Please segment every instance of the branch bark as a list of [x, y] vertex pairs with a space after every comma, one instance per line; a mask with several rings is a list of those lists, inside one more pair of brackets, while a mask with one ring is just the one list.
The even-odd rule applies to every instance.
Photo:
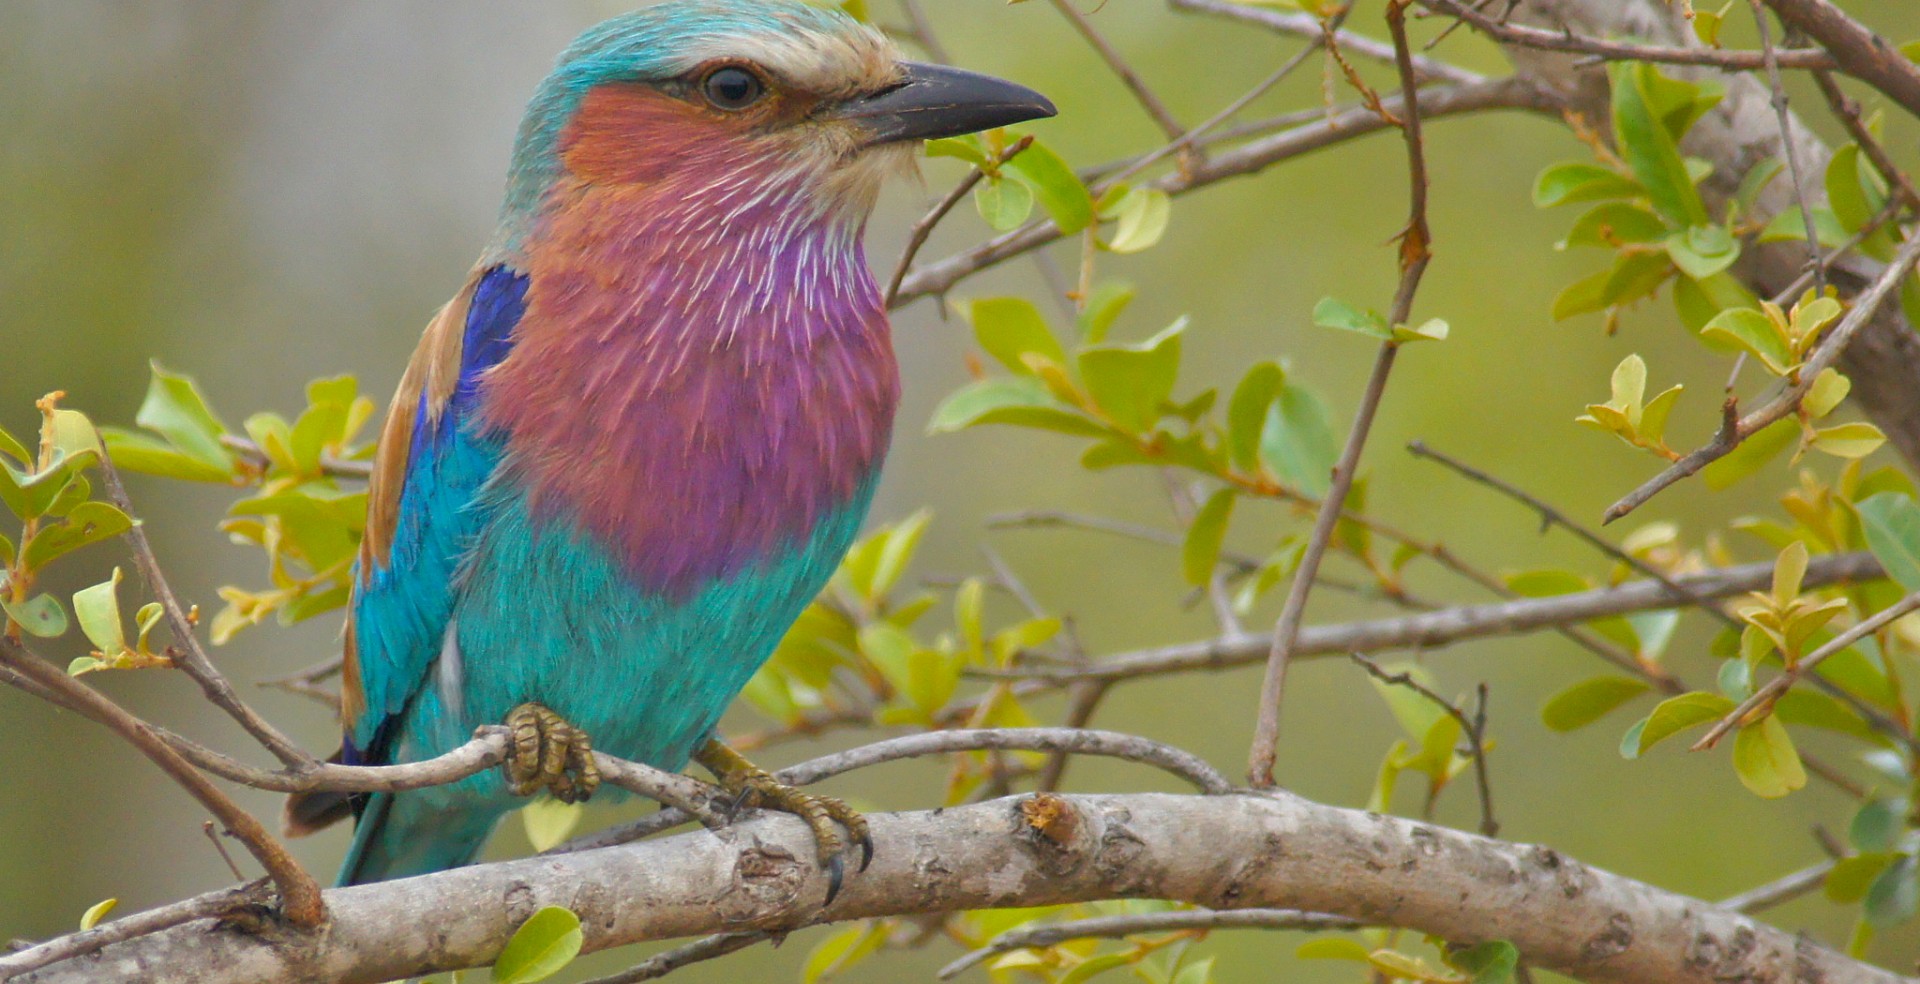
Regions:
[[566, 906], [581, 916], [586, 951], [715, 932], [780, 931], [847, 919], [1134, 897], [1172, 898], [1214, 908], [1294, 908], [1427, 932], [1458, 943], [1508, 939], [1531, 963], [1592, 981], [1700, 984], [1729, 980], [1816, 980], [1832, 984], [1891, 984], [1904, 980], [1708, 902], [1682, 897], [1575, 861], [1549, 848], [1500, 842], [1407, 819], [1329, 807], [1276, 791], [1207, 797], [1161, 794], [1017, 797], [938, 811], [871, 815], [876, 861], [822, 911], [826, 877], [812, 861], [811, 834], [796, 819], [766, 816], [715, 834], [703, 832], [589, 852], [471, 867], [420, 878], [328, 892], [333, 921], [325, 935], [251, 934], [192, 923], [23, 976], [20, 984], [81, 984], [106, 979], [213, 984], [375, 982], [488, 963], [520, 923], [544, 905]]

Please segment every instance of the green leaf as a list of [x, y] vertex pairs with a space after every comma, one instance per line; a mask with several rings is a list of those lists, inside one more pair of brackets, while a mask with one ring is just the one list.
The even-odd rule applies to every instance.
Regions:
[[1079, 355], [1081, 375], [1095, 404], [1120, 427], [1136, 432], [1148, 430], [1161, 414], [1161, 408], [1171, 396], [1176, 379], [1181, 355], [1181, 336], [1188, 324], [1183, 318], [1146, 341], [1134, 346], [1105, 345], [1083, 349]]
[[991, 163], [982, 139], [978, 134], [970, 134], [959, 137], [937, 139], [925, 142], [925, 154], [930, 158], [946, 157], [960, 159], [983, 169], [988, 168]]
[[1675, 232], [1665, 238], [1663, 245], [1668, 255], [1683, 274], [1698, 280], [1709, 278], [1729, 268], [1740, 257], [1739, 243], [1723, 227], [1708, 225], [1690, 227], [1685, 233]]
[[0, 535], [0, 570], [11, 566], [16, 556], [14, 543], [4, 535]]
[[974, 196], [977, 209], [982, 217], [994, 231], [1007, 232], [1019, 227], [1026, 222], [1034, 207], [1034, 193], [1027, 185], [1018, 181], [988, 178], [976, 188]]
[[66, 633], [69, 623], [65, 610], [52, 595], [44, 593], [17, 604], [7, 601], [9, 593], [4, 583], [0, 583], [0, 609], [27, 633], [40, 638], [56, 638]]
[[[1762, 244], [1785, 241], [1805, 241], [1806, 224], [1798, 207], [1793, 206], [1777, 214], [1759, 234], [1756, 241]], [[1816, 206], [1814, 210], [1815, 234], [1821, 246], [1828, 249], [1837, 249], [1851, 237], [1831, 210]]]
[[1801, 404], [1814, 419], [1824, 418], [1840, 405], [1851, 390], [1851, 383], [1847, 376], [1832, 368], [1826, 368], [1818, 375]]
[[80, 920], [79, 927], [81, 931], [90, 930], [99, 924], [118, 904], [117, 898], [108, 898], [97, 903], [87, 909]]
[[1644, 681], [1620, 676], [1603, 676], [1584, 681], [1564, 690], [1549, 700], [1542, 710], [1542, 720], [1549, 729], [1563, 732], [1572, 731], [1592, 723], [1650, 689]]
[[[1828, 203], [1840, 225], [1850, 235], [1867, 227], [1885, 204], [1885, 195], [1873, 185], [1862, 168], [1864, 162], [1858, 144], [1847, 144], [1834, 152], [1825, 173], [1824, 182], [1828, 197]], [[1884, 248], [1884, 233], [1876, 233], [1873, 238], [1879, 238]]]
[[1611, 279], [1611, 270], [1604, 270], [1574, 282], [1561, 290], [1556, 296], [1551, 306], [1550, 315], [1553, 320], [1560, 321], [1582, 314], [1601, 311], [1609, 306], [1605, 296], [1606, 288]]
[[1871, 883], [1864, 900], [1863, 913], [1869, 925], [1883, 929], [1899, 925], [1912, 917], [1920, 907], [1920, 864], [1913, 855], [1901, 855]]
[[1027, 185], [1044, 210], [1053, 218], [1063, 234], [1071, 235], [1086, 229], [1094, 220], [1094, 204], [1087, 189], [1073, 169], [1055, 151], [1037, 141], [1004, 165], [1006, 171]]
[[1210, 582], [1217, 563], [1237, 495], [1232, 488], [1222, 488], [1212, 494], [1197, 513], [1186, 535], [1183, 547], [1183, 574], [1188, 583], [1197, 586], [1205, 586]]
[[855, 965], [878, 950], [888, 938], [884, 925], [878, 922], [862, 922], [849, 926], [822, 939], [809, 954], [803, 966], [802, 977], [804, 984], [814, 984], [831, 978]]
[[1100, 974], [1129, 965], [1133, 960], [1123, 952], [1092, 957], [1076, 965], [1064, 975], [1056, 979], [1055, 984], [1080, 984]]
[[1884, 492], [1869, 497], [1855, 506], [1868, 547], [1893, 579], [1909, 592], [1920, 591], [1920, 508], [1911, 497], [1900, 493]]
[[1444, 319], [1431, 318], [1417, 326], [1395, 326], [1391, 336], [1394, 341], [1404, 344], [1421, 341], [1444, 341], [1450, 334], [1450, 325]]
[[1226, 439], [1231, 463], [1239, 470], [1252, 470], [1258, 463], [1261, 437], [1266, 424], [1269, 409], [1278, 398], [1285, 384], [1286, 374], [1277, 363], [1269, 361], [1260, 363], [1251, 368], [1236, 387], [1228, 402]]
[[1117, 226], [1111, 239], [1106, 245], [1112, 252], [1124, 254], [1141, 252], [1154, 246], [1162, 239], [1170, 221], [1172, 201], [1166, 192], [1154, 188], [1136, 187], [1126, 193], [1114, 207], [1118, 220]]
[[73, 611], [83, 633], [99, 652], [109, 658], [117, 656], [127, 649], [123, 624], [116, 590], [124, 575], [117, 566], [109, 580], [77, 592], [73, 595]]
[[1514, 978], [1520, 956], [1518, 950], [1510, 943], [1503, 941], [1491, 941], [1453, 952], [1448, 959], [1454, 967], [1471, 975], [1472, 984], [1509, 984]]
[[579, 918], [571, 911], [562, 907], [549, 906], [539, 910], [517, 929], [493, 964], [494, 984], [532, 984], [552, 976], [570, 964], [578, 954], [584, 941]]
[[1735, 702], [1719, 694], [1704, 692], [1692, 692], [1667, 699], [1657, 706], [1641, 727], [1629, 758], [1633, 758], [1662, 741], [1684, 730], [1722, 718], [1736, 707]]
[[1310, 495], [1325, 495], [1330, 486], [1332, 470], [1337, 461], [1339, 450], [1325, 405], [1311, 391], [1299, 386], [1285, 384], [1269, 413], [1261, 436], [1260, 459], [1281, 480]]
[[11, 456], [22, 466], [31, 466], [34, 462], [34, 457], [22, 444], [3, 428], [0, 428], [0, 454]]
[[984, 350], [1016, 374], [1035, 375], [1035, 371], [1024, 358], [1031, 353], [1063, 367], [1068, 364], [1066, 353], [1037, 307], [1023, 298], [1001, 297], [973, 301], [967, 311], [976, 339]]
[[142, 433], [109, 428], [103, 432], [110, 455], [116, 467], [121, 470], [191, 481], [226, 483], [234, 478], [233, 468], [213, 465], [176, 450], [170, 444]]
[[548, 796], [540, 796], [519, 810], [526, 838], [535, 852], [544, 852], [565, 842], [578, 826], [584, 814], [584, 803], [569, 804]]
[[1039, 382], [1030, 378], [994, 378], [976, 381], [949, 396], [936, 411], [928, 426], [930, 434], [950, 433], [978, 425], [1001, 424], [1049, 429], [1079, 436], [1100, 437], [1110, 432], [1097, 422], [1061, 407]]
[[229, 433], [229, 429], [210, 409], [191, 378], [169, 372], [156, 362], [151, 365], [152, 378], [146, 398], [136, 416], [137, 425], [161, 434], [180, 452], [206, 465], [227, 472], [233, 468], [233, 456], [221, 443], [221, 437]]
[[1874, 852], [1838, 859], [1822, 885], [1824, 893], [1829, 900], [1839, 904], [1850, 904], [1860, 902], [1880, 875], [1898, 856], [1891, 853]]
[[29, 543], [23, 555], [23, 562], [31, 569], [40, 570], [57, 558], [78, 549], [121, 535], [132, 528], [133, 520], [116, 507], [107, 503], [89, 501], [75, 506], [66, 516], [43, 527]]
[[899, 582], [931, 523], [933, 516], [932, 510], [923, 508], [893, 526], [885, 532], [866, 593], [875, 598], [888, 596]]
[[1817, 430], [1810, 445], [1813, 449], [1848, 460], [1867, 457], [1886, 443], [1886, 436], [1875, 426], [1865, 422], [1854, 422]]
[[1725, 310], [1709, 322], [1700, 332], [1704, 337], [1722, 340], [1755, 356], [1775, 376], [1784, 376], [1797, 363], [1779, 329], [1768, 316], [1757, 310], [1741, 308]]
[[1622, 244], [1661, 242], [1670, 231], [1660, 218], [1644, 208], [1623, 202], [1607, 202], [1594, 207], [1577, 219], [1565, 239], [1556, 245], [1559, 250], [1579, 246], [1617, 248]]
[[1777, 798], [1804, 787], [1807, 777], [1787, 729], [1776, 716], [1768, 716], [1755, 723], [1742, 726], [1736, 735], [1733, 752], [1734, 765], [1741, 782], [1752, 792], [1764, 798]]
[[1726, 456], [1706, 466], [1702, 471], [1702, 479], [1709, 488], [1717, 491], [1726, 489], [1758, 471], [1796, 442], [1800, 433], [1797, 420], [1790, 418], [1776, 421], [1747, 439]]
[[1384, 316], [1375, 311], [1360, 308], [1345, 301], [1332, 297], [1325, 297], [1315, 304], [1312, 315], [1313, 323], [1318, 326], [1354, 332], [1367, 335], [1383, 340], [1391, 339], [1393, 335]]
[[1582, 162], [1564, 162], [1547, 167], [1537, 176], [1533, 192], [1533, 202], [1538, 207], [1545, 208], [1567, 203], [1593, 200], [1634, 198], [1643, 192], [1638, 183], [1601, 166]]
[[1882, 853], [1895, 851], [1905, 830], [1909, 802], [1903, 798], [1883, 798], [1870, 801], [1856, 811], [1849, 828], [1849, 841], [1860, 853]]
[[1089, 345], [1103, 342], [1112, 326], [1139, 293], [1133, 284], [1123, 281], [1106, 281], [1095, 287], [1084, 300], [1076, 322], [1081, 340]]
[[1655, 108], [1670, 89], [1671, 80], [1664, 79], [1653, 65], [1641, 63], [1615, 64], [1612, 74], [1612, 101], [1616, 142], [1634, 175], [1645, 190], [1656, 211], [1674, 228], [1708, 224], [1709, 218], [1681, 156], [1666, 118]]

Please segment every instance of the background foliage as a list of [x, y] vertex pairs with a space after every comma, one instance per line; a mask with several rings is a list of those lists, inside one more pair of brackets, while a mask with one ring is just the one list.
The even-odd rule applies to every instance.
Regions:
[[[101, 421], [132, 421], [148, 393], [148, 358], [192, 376], [234, 429], [286, 450], [272, 475], [298, 482], [367, 412], [356, 391], [384, 401], [426, 317], [455, 285], [490, 228], [509, 142], [526, 94], [571, 35], [621, 6], [601, 2], [338, 5], [210, 3], [68, 4], [45, 0], [0, 8], [0, 115], [9, 130], [0, 176], [0, 427], [34, 433], [33, 400], [56, 388]], [[1604, 576], [1607, 566], [1564, 536], [1540, 536], [1530, 515], [1397, 449], [1415, 437], [1511, 479], [1587, 519], [1661, 462], [1574, 419], [1644, 402], [1622, 360], [1639, 352], [1655, 381], [1643, 393], [1688, 386], [1660, 439], [1683, 451], [1710, 435], [1725, 360], [1687, 337], [1667, 297], [1630, 311], [1610, 336], [1594, 315], [1553, 323], [1556, 296], [1606, 265], [1599, 250], [1554, 250], [1584, 208], [1535, 208], [1571, 196], [1592, 152], [1552, 122], [1504, 113], [1429, 126], [1437, 253], [1415, 318], [1445, 317], [1449, 340], [1408, 350], [1368, 454], [1368, 510], [1501, 573], [1565, 568]], [[1045, 387], [1015, 340], [1035, 315], [1067, 327], [1061, 314], [990, 299], [1047, 292], [1030, 262], [966, 283], [947, 316], [924, 302], [895, 317], [908, 401], [874, 520], [921, 537], [913, 568], [888, 572], [877, 553], [846, 607], [870, 616], [853, 640], [898, 687], [903, 722], [944, 703], [939, 680], [918, 680], [902, 611], [872, 605], [894, 577], [905, 599], [933, 578], [931, 626], [959, 623], [942, 658], [991, 664], [995, 630], [1036, 645], [1060, 629], [991, 598], [978, 634], [952, 578], [986, 569], [979, 545], [990, 543], [1093, 652], [1200, 638], [1213, 630], [1178, 549], [1059, 530], [982, 532], [987, 517], [1017, 509], [1072, 509], [1169, 527], [1164, 487], [1151, 470], [1085, 471], [1079, 455], [1092, 439], [1004, 427], [929, 434], [921, 423], [963, 419], [944, 399], [972, 379], [983, 339], [997, 386]], [[1139, 287], [1111, 339], [1179, 346], [1179, 400], [1218, 385], [1225, 419], [1234, 385], [1257, 362], [1285, 360], [1287, 383], [1310, 386], [1341, 434], [1374, 346], [1315, 322], [1367, 329], [1364, 309], [1390, 294], [1405, 180], [1400, 148], [1389, 133], [1179, 201], [1154, 249], [1104, 258], [1100, 268]], [[1779, 800], [1749, 796], [1722, 754], [1685, 756], [1676, 742], [1626, 762], [1617, 748], [1630, 714], [1566, 735], [1541, 723], [1547, 698], [1599, 669], [1558, 636], [1465, 645], [1430, 666], [1445, 694], [1488, 680], [1502, 831], [1692, 895], [1722, 896], [1819, 859], [1810, 824], [1852, 815], [1846, 799], [1820, 784]], [[141, 908], [227, 880], [193, 806], [103, 732], [16, 693], [0, 696], [0, 730], [10, 745], [0, 817], [0, 928], [34, 938], [62, 931], [105, 896]], [[1032, 129], [1065, 160], [1084, 165], [1157, 144], [1157, 131], [1046, 6], [960, 0], [932, 12], [958, 63], [1033, 83], [1061, 104], [1061, 119]], [[1392, 709], [1353, 665], [1323, 660], [1294, 671], [1279, 772], [1288, 787], [1325, 802], [1367, 803], [1388, 746], [1432, 729]], [[1200, 119], [1271, 71], [1288, 43], [1137, 0], [1113, 0], [1096, 20], [1186, 119]], [[1259, 672], [1171, 677], [1117, 692], [1099, 720], [1236, 764], [1244, 753]], [[178, 587], [212, 614], [219, 584], [267, 588], [257, 552], [224, 545], [209, 531], [233, 498], [224, 489], [137, 479], [132, 491]], [[1742, 516], [1787, 520], [1769, 491], [1791, 487], [1794, 473], [1779, 462], [1725, 493], [1688, 482], [1629, 519], [1629, 528], [1670, 521], [1690, 547]], [[289, 631], [242, 633], [216, 655], [242, 681], [286, 675], [333, 652], [338, 620], [321, 617]], [[231, 748], [240, 737], [169, 675], [92, 677], [138, 712]], [[1222, 933], [1210, 946], [1221, 981], [1268, 976], [1282, 959], [1292, 980], [1352, 979], [1351, 968], [1292, 960], [1292, 940]], [[963, 790], [969, 777], [894, 765], [840, 786], [866, 807], [924, 807]], [[873, 226], [871, 250], [883, 272], [926, 202], [964, 172], [953, 160], [928, 163], [929, 188], [896, 187]], [[688, 979], [798, 978], [814, 938], [685, 973]], [[337, 543], [292, 543], [288, 604], [326, 605], [325, 573], [343, 560]], [[263, 691], [255, 703], [315, 750], [334, 741], [333, 725], [315, 704]], [[1285, 508], [1248, 499], [1225, 534], [1228, 548], [1266, 558]], [[1814, 895], [1774, 912], [1780, 924], [1844, 940], [1854, 914]], [[1694, 618], [1665, 647], [1695, 679], [1711, 678], [1711, 626]], [[927, 258], [980, 239], [1001, 200], [937, 232]], [[846, 980], [890, 980], [928, 971], [939, 955], [901, 955], [848, 971]], [[1303, 70], [1248, 112], [1317, 103], [1320, 73]], [[1723, 244], [1699, 233], [1666, 255], [1707, 281]], [[1138, 774], [1087, 761], [1070, 770], [1070, 789], [1139, 784]], [[61, 595], [106, 579], [114, 561], [102, 553], [53, 577]], [[1441, 53], [1498, 72], [1497, 52], [1462, 30]], [[1313, 621], [1354, 617], [1378, 608], [1331, 592], [1315, 597]], [[1683, 193], [1654, 193], [1657, 220], [1699, 225]], [[339, 834], [298, 845], [304, 861], [329, 871], [345, 841]], [[1406, 569], [1409, 592], [1445, 598], [1456, 590], [1417, 562]], [[1891, 935], [1874, 943], [1876, 961], [1910, 966], [1920, 944]], [[1847, 6], [1870, 23], [1898, 24], [1901, 0], [1860, 0]], [[1730, 557], [1764, 561], [1779, 549], [1761, 537], [1725, 536]], [[263, 538], [276, 488], [227, 532]], [[1472, 827], [1476, 805], [1459, 792], [1439, 802], [1441, 821]], [[1914, 121], [1892, 115], [1886, 141], [1911, 165]], [[761, 684], [754, 702], [777, 715], [794, 694]], [[1843, 754], [1842, 739], [1795, 731], [1805, 748]], [[1158, 224], [1150, 203], [1132, 202], [1132, 236]], [[736, 732], [764, 727], [765, 717], [741, 710], [728, 722]], [[1816, 453], [1801, 463], [1831, 481], [1838, 462]], [[230, 597], [229, 630], [256, 599]], [[246, 792], [241, 802], [269, 816], [273, 798]], [[1421, 799], [1405, 783], [1396, 808], [1417, 813]], [[1352, 23], [1377, 24], [1377, 4], [1360, 3]], [[1266, 597], [1248, 622], [1270, 621], [1279, 599]], [[494, 849], [525, 851], [510, 824]], [[770, 763], [804, 755], [808, 745], [762, 754]], [[1222, 465], [1251, 443], [1228, 434]], [[263, 406], [283, 419], [240, 422]], [[305, 425], [308, 398], [327, 410]]]

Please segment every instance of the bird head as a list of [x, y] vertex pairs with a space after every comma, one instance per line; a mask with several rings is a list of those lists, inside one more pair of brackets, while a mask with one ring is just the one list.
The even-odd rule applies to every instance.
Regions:
[[517, 142], [506, 210], [507, 234], [511, 240], [557, 194], [581, 187], [684, 198], [717, 188], [778, 181], [804, 183], [819, 207], [851, 220], [863, 220], [885, 176], [909, 167], [917, 141], [952, 136], [1054, 115], [1054, 106], [1036, 91], [989, 76], [905, 60], [893, 42], [832, 6], [807, 0], [670, 0], [604, 22], [586, 32], [565, 52], [530, 104]]

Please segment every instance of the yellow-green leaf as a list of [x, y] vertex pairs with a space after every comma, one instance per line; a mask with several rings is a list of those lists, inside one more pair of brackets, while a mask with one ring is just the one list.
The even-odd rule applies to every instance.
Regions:
[[1804, 787], [1807, 777], [1797, 752], [1784, 724], [1771, 714], [1755, 723], [1741, 727], [1736, 737], [1733, 754], [1736, 771], [1742, 783], [1755, 794], [1767, 798], [1777, 798]]
[[561, 907], [549, 906], [539, 910], [518, 928], [500, 953], [493, 966], [494, 984], [533, 984], [557, 973], [571, 963], [579, 953], [584, 941], [579, 918], [571, 911]]

